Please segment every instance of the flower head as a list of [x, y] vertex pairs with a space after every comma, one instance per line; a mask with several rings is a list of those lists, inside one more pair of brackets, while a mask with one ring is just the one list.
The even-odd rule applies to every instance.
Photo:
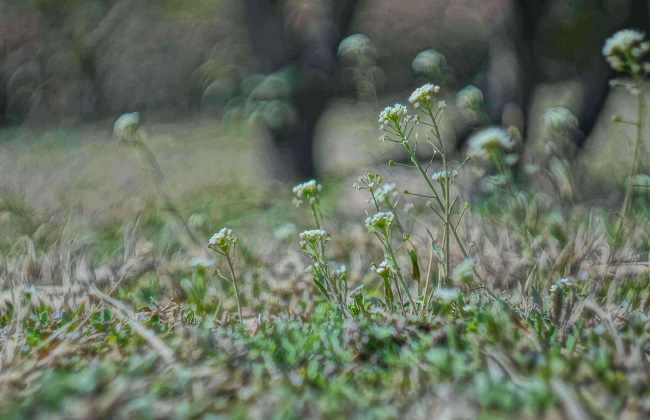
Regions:
[[561, 290], [566, 293], [567, 292], [568, 292], [573, 285], [573, 283], [570, 279], [566, 278], [561, 278], [563, 279], [558, 280], [556, 284], [551, 285], [549, 289], [551, 293]]
[[122, 115], [116, 120], [114, 124], [113, 131], [114, 135], [119, 139], [123, 139], [132, 134], [136, 131], [139, 125], [140, 121], [140, 116], [138, 112], [134, 112], [132, 113], [127, 113]]
[[394, 214], [391, 212], [379, 212], [373, 216], [365, 219], [365, 224], [369, 232], [373, 232], [377, 231], [381, 232], [386, 233], [392, 224], [394, 220]]
[[312, 230], [308, 230], [300, 233], [300, 244], [302, 249], [306, 249], [308, 244], [315, 248], [317, 242], [321, 240], [329, 240], [329, 234], [325, 230], [321, 229], [316, 229]]
[[645, 40], [645, 34], [639, 31], [630, 29], [626, 29], [617, 32], [605, 42], [602, 52], [608, 62], [613, 69], [617, 71], [622, 71], [629, 68], [634, 74], [641, 69], [639, 62], [643, 56], [650, 50], [650, 43]]
[[431, 49], [420, 52], [417, 54], [412, 63], [412, 68], [415, 73], [419, 75], [435, 81], [437, 83], [441, 83], [445, 78], [447, 67], [447, 62], [445, 56], [439, 52]]
[[316, 262], [314, 262], [314, 263], [308, 266], [305, 270], [307, 272], [317, 277], [321, 271], [321, 267], [320, 263]]
[[322, 188], [322, 185], [317, 183], [317, 181], [313, 179], [300, 184], [294, 186], [292, 190], [296, 197], [295, 198], [296, 204], [300, 204], [302, 198], [304, 198], [311, 202], [317, 200], [318, 195]]
[[375, 198], [378, 202], [382, 202], [387, 198], [393, 198], [397, 196], [396, 187], [396, 183], [384, 183], [379, 186], [375, 191]]
[[449, 176], [451, 180], [452, 180], [458, 176], [458, 170], [456, 169], [452, 169], [454, 170], [451, 170], [435, 172], [431, 175], [432, 180], [437, 181], [444, 180]]
[[459, 110], [464, 113], [471, 113], [477, 111], [481, 109], [483, 105], [483, 95], [481, 90], [475, 86], [469, 85], [459, 91], [456, 96], [456, 105]]
[[407, 108], [403, 105], [398, 103], [394, 105], [386, 107], [380, 112], [378, 122], [383, 125], [392, 122], [399, 124], [402, 119], [406, 118], [407, 114]]
[[441, 87], [428, 83], [419, 88], [415, 89], [409, 98], [409, 102], [417, 108], [421, 105], [425, 103], [425, 106], [431, 102], [431, 93], [438, 93]]
[[376, 53], [372, 42], [365, 34], [354, 34], [343, 39], [339, 45], [337, 53], [338, 53], [339, 57], [346, 58], [351, 58], [353, 59], [358, 56], [368, 56], [366, 55], [374, 56]]
[[215, 250], [220, 250], [224, 252], [224, 253], [228, 253], [230, 248], [236, 246], [238, 239], [233, 233], [232, 229], [224, 227], [217, 233], [213, 235], [210, 239], [208, 244], [208, 248]]
[[457, 300], [460, 294], [457, 290], [453, 289], [437, 289], [433, 294], [433, 299], [434, 299], [442, 303], [449, 304]]
[[345, 279], [347, 276], [347, 269], [346, 265], [341, 265], [339, 268], [332, 273], [334, 278], [337, 279]]
[[357, 286], [349, 295], [351, 299], [354, 299], [362, 295], [365, 288], [365, 285], [361, 284], [362, 285]]
[[371, 266], [371, 271], [377, 273], [380, 277], [385, 278], [389, 276], [391, 274], [392, 270], [387, 260], [383, 260], [379, 265], [375, 265], [374, 262]]
[[564, 107], [553, 107], [555, 108], [550, 108], [545, 111], [541, 118], [541, 123], [545, 130], [555, 136], [563, 136], [568, 131], [574, 130], [578, 128], [578, 121], [574, 114]]
[[474, 260], [471, 258], [467, 258], [462, 262], [455, 267], [452, 273], [452, 278], [454, 282], [459, 282], [468, 284], [472, 282], [474, 278]]
[[497, 127], [491, 127], [474, 134], [469, 140], [469, 155], [473, 157], [484, 159], [489, 159], [491, 151], [501, 149], [509, 150], [515, 145], [514, 141], [503, 128]]

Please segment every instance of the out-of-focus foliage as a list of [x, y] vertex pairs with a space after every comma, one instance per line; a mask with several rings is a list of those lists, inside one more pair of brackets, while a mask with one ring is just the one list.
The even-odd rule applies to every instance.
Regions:
[[202, 87], [201, 66], [222, 50], [240, 44], [244, 31], [239, 21], [239, 8], [237, 2], [192, 0], [188, 1], [162, 0], [151, 3], [125, 1], [105, 2], [90, 0], [67, 0], [63, 2], [47, 0], [34, 0], [26, 3], [3, 0], [0, 4], [0, 54], [2, 65], [0, 72], [0, 100], [4, 102], [4, 115], [9, 122], [41, 122], [56, 118], [92, 118], [129, 111], [165, 108], [184, 112], [198, 107]]

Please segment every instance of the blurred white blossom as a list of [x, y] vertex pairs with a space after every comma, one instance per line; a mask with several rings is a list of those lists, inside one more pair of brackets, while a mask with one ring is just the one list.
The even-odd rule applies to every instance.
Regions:
[[488, 160], [492, 151], [501, 149], [508, 150], [514, 147], [515, 142], [502, 127], [491, 127], [482, 130], [473, 135], [469, 140], [469, 156]]
[[638, 73], [641, 69], [640, 60], [650, 49], [650, 42], [645, 41], [645, 34], [639, 31], [630, 29], [625, 29], [617, 32], [605, 42], [602, 52], [608, 62], [614, 70], [621, 71], [628, 69], [634, 73]]
[[209, 241], [208, 247], [214, 250], [220, 250], [224, 252], [224, 253], [228, 253], [231, 246], [235, 246], [238, 240], [238, 239], [233, 233], [232, 229], [224, 227], [217, 233], [212, 236]]
[[115, 122], [113, 128], [113, 133], [117, 138], [122, 139], [126, 137], [131, 134], [135, 133], [139, 125], [140, 121], [140, 115], [137, 111], [132, 113], [127, 113], [120, 116]]

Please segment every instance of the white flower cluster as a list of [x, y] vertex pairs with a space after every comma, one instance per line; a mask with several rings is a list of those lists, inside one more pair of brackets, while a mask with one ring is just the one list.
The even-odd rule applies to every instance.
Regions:
[[459, 91], [456, 95], [456, 105], [459, 110], [464, 113], [469, 113], [480, 110], [483, 105], [483, 95], [481, 90], [475, 86], [469, 85]]
[[447, 66], [447, 62], [444, 55], [437, 51], [430, 49], [421, 52], [417, 54], [412, 63], [412, 68], [416, 74], [441, 82], [445, 76]]
[[228, 253], [231, 246], [235, 246], [238, 240], [238, 239], [233, 233], [232, 229], [226, 228], [224, 227], [217, 233], [213, 235], [210, 239], [208, 244], [208, 248], [215, 250], [220, 250], [224, 252], [224, 253]]
[[320, 240], [329, 240], [329, 234], [325, 230], [321, 229], [313, 229], [315, 230], [310, 230], [300, 233], [300, 245], [302, 249], [306, 249], [307, 245], [315, 246], [316, 242]]
[[365, 285], [361, 284], [362, 285], [357, 286], [349, 295], [351, 299], [355, 299], [357, 297], [362, 296], [363, 292], [365, 288]]
[[372, 264], [371, 267], [371, 271], [375, 272], [376, 273], [383, 278], [389, 276], [392, 271], [389, 264], [387, 260], [383, 260], [379, 265]]
[[366, 218], [365, 223], [366, 227], [369, 232], [373, 232], [378, 231], [386, 233], [392, 224], [394, 220], [394, 214], [391, 212], [379, 212], [373, 216]]
[[507, 131], [499, 127], [491, 127], [480, 131], [472, 136], [469, 140], [469, 155], [475, 158], [489, 159], [491, 151], [498, 149], [503, 149], [508, 150], [512, 148], [516, 142], [508, 135]]
[[455, 267], [452, 273], [452, 278], [454, 282], [459, 282], [463, 283], [468, 284], [472, 282], [474, 278], [474, 260], [471, 258], [467, 258], [462, 262]]
[[542, 125], [545, 131], [556, 136], [561, 136], [568, 132], [572, 131], [578, 128], [578, 121], [575, 115], [565, 107], [555, 107], [554, 108], [550, 108], [545, 111], [541, 118]]
[[438, 301], [445, 304], [449, 304], [457, 300], [460, 294], [457, 290], [444, 288], [445, 289], [437, 289], [433, 294], [433, 298]]
[[558, 288], [565, 289], [567, 289], [574, 285], [572, 281], [571, 281], [567, 278], [562, 278], [555, 284], [550, 287], [550, 292], [552, 293], [558, 290]]
[[387, 123], [393, 122], [397, 124], [401, 124], [401, 120], [406, 119], [408, 114], [406, 106], [398, 103], [396, 104], [385, 108], [380, 112], [378, 121], [382, 126], [382, 130]]
[[321, 270], [321, 265], [317, 262], [315, 262], [307, 267], [305, 270], [307, 272], [317, 277]]
[[308, 199], [316, 196], [322, 189], [322, 185], [317, 183], [316, 180], [312, 180], [299, 184], [293, 187], [292, 191], [296, 196], [298, 198], [303, 198], [303, 197]]
[[454, 170], [441, 171], [433, 173], [431, 176], [432, 180], [437, 181], [441, 180], [445, 180], [448, 175], [449, 175], [452, 180], [458, 176], [458, 170], [454, 169]]
[[396, 185], [395, 183], [384, 183], [376, 189], [375, 195], [375, 199], [379, 202], [383, 201], [387, 198], [394, 198], [397, 196]]
[[115, 121], [113, 129], [113, 133], [118, 139], [122, 139], [135, 132], [139, 126], [140, 120], [140, 116], [138, 112], [134, 112], [132, 113], [127, 113], [122, 115]]
[[343, 39], [339, 45], [338, 50], [338, 56], [343, 57], [353, 55], [359, 55], [376, 54], [373, 45], [371, 41], [366, 35], [362, 34], [354, 34]]
[[415, 108], [419, 108], [422, 104], [426, 105], [430, 103], [431, 99], [431, 93], [436, 94], [440, 92], [440, 86], [435, 85], [428, 83], [419, 88], [415, 89], [409, 98], [409, 102], [415, 106]]
[[622, 71], [628, 68], [635, 74], [641, 69], [640, 62], [642, 58], [650, 49], [650, 42], [645, 40], [645, 34], [639, 31], [630, 29], [626, 29], [617, 32], [605, 42], [602, 52], [608, 62], [613, 69], [617, 71]]
[[341, 265], [338, 269], [333, 272], [333, 277], [337, 279], [345, 278], [347, 275], [347, 269], [346, 265]]

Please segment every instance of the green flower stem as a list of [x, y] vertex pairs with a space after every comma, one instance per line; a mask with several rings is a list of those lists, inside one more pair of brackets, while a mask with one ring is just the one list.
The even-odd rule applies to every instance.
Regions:
[[240, 322], [243, 322], [243, 317], [241, 305], [240, 301], [239, 290], [237, 279], [235, 273], [233, 262], [234, 254], [231, 259], [230, 253], [225, 254], [229, 267], [231, 273], [231, 277], [235, 290], [235, 294], [237, 303]]
[[172, 213], [180, 222], [185, 232], [190, 239], [194, 243], [196, 247], [202, 249], [202, 242], [198, 240], [198, 239], [181, 214], [171, 196], [167, 182], [162, 170], [155, 156], [151, 150], [141, 138], [139, 134], [135, 133], [136, 138], [134, 144], [142, 150], [149, 165], [151, 167], [154, 174], [154, 182], [159, 194], [165, 202], [166, 209]]
[[642, 132], [644, 124], [645, 110], [646, 106], [643, 88], [643, 81], [640, 75], [636, 73], [633, 75], [638, 94], [637, 118], [636, 129], [636, 135], [634, 149], [633, 163], [626, 185], [626, 190], [620, 216], [614, 245], [616, 250], [620, 245], [621, 237], [624, 222], [627, 217], [632, 205], [632, 193], [634, 185], [634, 180], [639, 170], [641, 158], [642, 138]]
[[399, 279], [412, 306], [412, 310], [416, 312], [416, 306], [408, 287], [404, 279], [400, 269], [397, 263], [395, 258], [395, 254], [392, 247], [390, 243], [389, 237], [387, 232], [385, 232], [384, 235], [385, 240], [384, 245], [392, 264]]
[[515, 189], [514, 185], [514, 181], [510, 173], [505, 168], [501, 159], [496, 150], [492, 150], [490, 153], [491, 158], [497, 169], [504, 177], [506, 180], [508, 188], [507, 188], [510, 195], [513, 200], [517, 202]]
[[[434, 134], [438, 141], [440, 148], [443, 164], [443, 170], [445, 175], [444, 180], [444, 189], [443, 193], [444, 199], [444, 210], [445, 214], [444, 227], [445, 228], [443, 242], [445, 249], [445, 277], [446, 283], [450, 283], [450, 269], [451, 265], [450, 260], [450, 230], [451, 218], [450, 195], [450, 190], [451, 174], [448, 169], [447, 160], [444, 144], [441, 137], [438, 124], [435, 117], [432, 112], [431, 107], [427, 104], [426, 109], [432, 121], [433, 125]], [[439, 283], [439, 289], [441, 286]]]

